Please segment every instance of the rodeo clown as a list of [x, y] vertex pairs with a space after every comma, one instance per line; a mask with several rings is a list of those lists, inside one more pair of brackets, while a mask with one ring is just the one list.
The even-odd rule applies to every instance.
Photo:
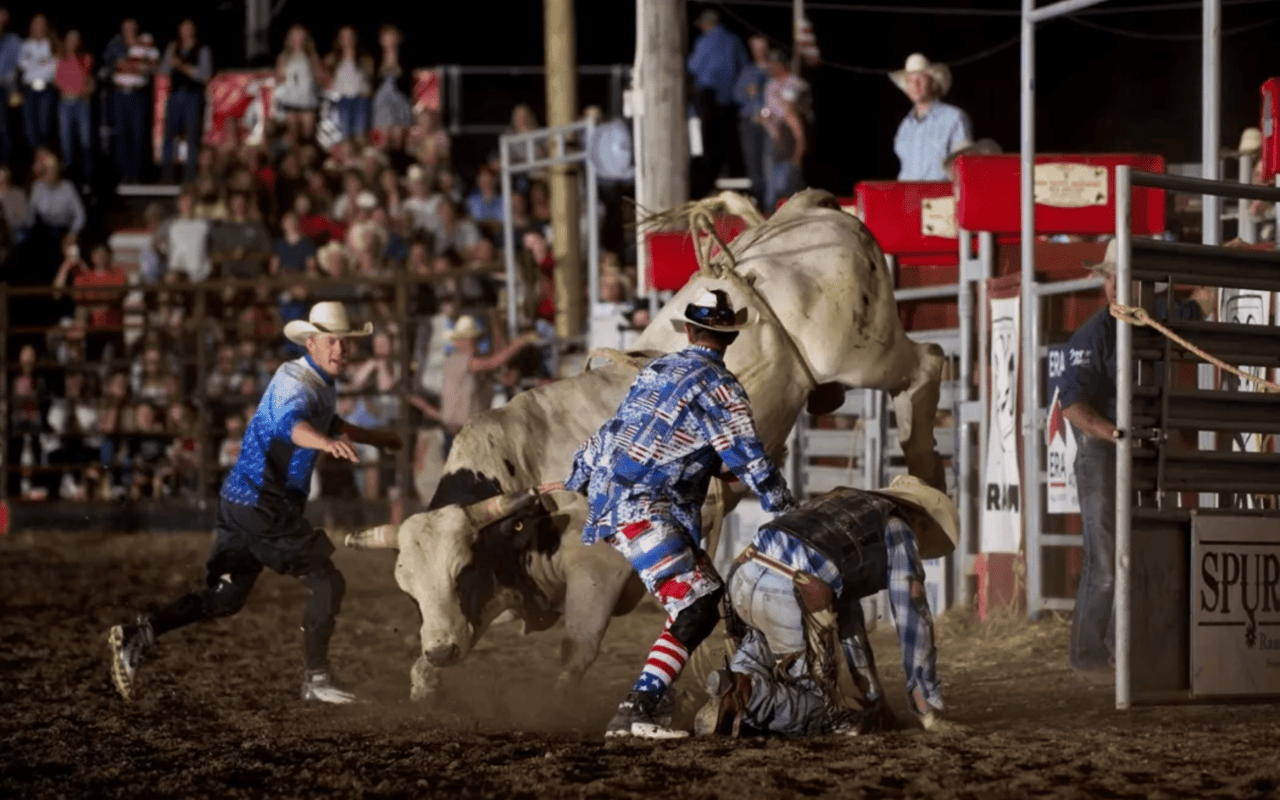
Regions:
[[683, 669], [690, 654], [716, 627], [724, 587], [702, 548], [700, 513], [711, 479], [725, 467], [759, 495], [764, 508], [777, 514], [794, 506], [785, 480], [758, 439], [746, 392], [724, 364], [724, 353], [746, 322], [746, 308], [735, 311], [725, 290], [708, 290], [686, 306], [684, 318], [672, 322], [688, 335], [689, 347], [657, 358], [641, 371], [615, 416], [601, 427], [577, 453], [565, 488], [587, 494], [589, 508], [583, 542], [607, 541], [627, 558], [648, 590], [657, 597], [668, 614], [666, 626], [652, 648], [640, 676], [606, 728], [606, 737], [631, 736], [653, 739], [683, 738], [688, 732], [671, 729], [659, 703]]
[[306, 347], [303, 357], [282, 364], [271, 380], [244, 435], [241, 453], [221, 487], [214, 541], [206, 568], [205, 588], [180, 597], [151, 615], [140, 617], [138, 623], [114, 626], [108, 636], [112, 654], [112, 680], [126, 701], [136, 696], [136, 671], [142, 657], [160, 635], [190, 624], [239, 612], [263, 567], [298, 577], [309, 592], [302, 620], [306, 667], [301, 697], [309, 702], [348, 703], [355, 698], [333, 682], [328, 663], [329, 641], [345, 590], [345, 580], [330, 558], [334, 548], [324, 531], [313, 528], [303, 515], [316, 461], [322, 452], [335, 458], [358, 461], [353, 441], [392, 450], [400, 448], [400, 438], [392, 432], [368, 430], [344, 421], [335, 414], [336, 380], [345, 368], [351, 338], [371, 335], [372, 323], [353, 329], [342, 302], [319, 302], [311, 309], [308, 320], [291, 320], [283, 330], [288, 340]]
[[[894, 720], [881, 687], [867, 638], [860, 599], [887, 588], [902, 651], [908, 705], [926, 731], [959, 733], [965, 728], [944, 718], [930, 610], [925, 590], [922, 558], [941, 557], [952, 550], [958, 535], [958, 512], [945, 494], [910, 476], [898, 476], [888, 488], [872, 492], [843, 487], [811, 499], [762, 526], [729, 571], [728, 587], [732, 610], [727, 625], [738, 646], [728, 669], [714, 671], [706, 681], [711, 700], [696, 714], [695, 733], [737, 735], [742, 727], [790, 736], [865, 733], [893, 727]], [[861, 714], [843, 705], [838, 690], [837, 646], [842, 651], [855, 684], [868, 702]]]

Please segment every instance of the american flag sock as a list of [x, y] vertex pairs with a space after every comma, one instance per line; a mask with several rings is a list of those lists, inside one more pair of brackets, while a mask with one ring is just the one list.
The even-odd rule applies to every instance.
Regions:
[[632, 691], [649, 693], [661, 697], [680, 674], [689, 657], [689, 650], [665, 629], [653, 646], [643, 669]]

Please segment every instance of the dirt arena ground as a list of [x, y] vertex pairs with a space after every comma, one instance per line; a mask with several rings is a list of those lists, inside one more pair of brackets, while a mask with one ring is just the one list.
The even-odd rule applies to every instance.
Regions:
[[[338, 552], [350, 588], [331, 652], [337, 668], [367, 702], [346, 708], [314, 708], [299, 702], [301, 589], [295, 580], [265, 573], [241, 615], [168, 635], [144, 662], [144, 698], [128, 706], [114, 695], [107, 676], [107, 628], [190, 588], [201, 574], [208, 536], [22, 534], [0, 537], [0, 797], [486, 797], [762, 797], [1131, 798], [1280, 797], [1280, 708], [1273, 706], [1207, 706], [1114, 711], [1112, 689], [1080, 682], [1064, 668], [1068, 626], [1063, 620], [977, 624], [957, 613], [940, 620], [940, 666], [953, 716], [973, 728], [969, 736], [939, 737], [912, 730], [859, 739], [604, 742], [599, 732], [632, 679], [661, 621], [654, 611], [632, 615], [612, 627], [601, 657], [578, 693], [563, 699], [550, 692], [558, 646], [557, 630], [522, 638], [513, 625], [492, 631], [463, 667], [448, 674], [444, 701], [434, 709], [408, 702], [408, 669], [416, 650], [416, 613], [391, 579], [392, 553]], [[882, 629], [872, 636], [887, 682], [902, 686], [893, 633]]]

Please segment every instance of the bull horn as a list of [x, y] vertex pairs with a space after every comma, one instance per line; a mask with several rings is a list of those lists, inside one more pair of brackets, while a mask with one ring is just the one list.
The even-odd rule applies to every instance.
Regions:
[[360, 532], [347, 534], [344, 540], [344, 546], [355, 549], [399, 549], [398, 535], [399, 525], [388, 524], [371, 528]]
[[492, 523], [512, 515], [526, 508], [538, 499], [537, 491], [522, 491], [498, 496], [491, 497], [465, 507], [465, 512], [469, 520], [479, 529], [486, 527]]

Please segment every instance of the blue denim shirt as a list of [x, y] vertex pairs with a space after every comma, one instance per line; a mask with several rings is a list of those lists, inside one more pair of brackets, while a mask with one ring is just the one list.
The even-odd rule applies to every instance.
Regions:
[[698, 38], [687, 60], [688, 73], [693, 77], [695, 88], [711, 88], [715, 90], [716, 102], [726, 106], [732, 104], [735, 82], [739, 73], [749, 62], [745, 47], [739, 38], [719, 24]]
[[[21, 39], [17, 34], [11, 32], [0, 35], [0, 86], [10, 91], [17, 86], [17, 73], [19, 66], [19, 58], [21, 47]], [[8, 98], [4, 97], [4, 102], [8, 103]]]
[[902, 181], [946, 181], [946, 175], [943, 163], [948, 155], [961, 144], [971, 140], [971, 124], [967, 114], [955, 106], [935, 100], [923, 118], [916, 117], [914, 107], [900, 123], [894, 142], [894, 150], [902, 165], [897, 180]]
[[[765, 98], [765, 88], [770, 78], [769, 74], [765, 68], [754, 63], [749, 63], [740, 72], [734, 87], [733, 98], [739, 107], [739, 116], [744, 119], [752, 119], [759, 115], [764, 106]], [[753, 86], [757, 90], [751, 95], [748, 90]]]

